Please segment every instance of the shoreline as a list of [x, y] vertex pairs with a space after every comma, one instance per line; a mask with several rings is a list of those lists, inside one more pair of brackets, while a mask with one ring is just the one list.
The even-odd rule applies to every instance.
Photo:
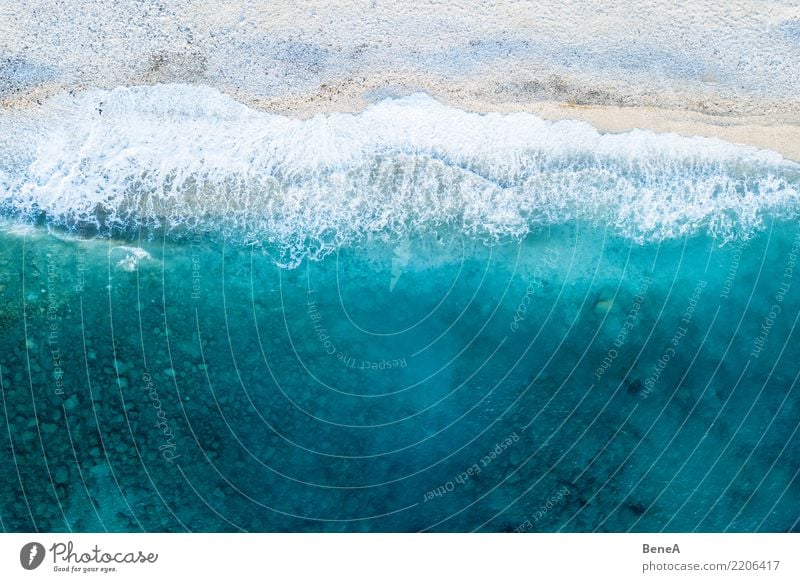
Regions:
[[[526, 98], [523, 92], [487, 94], [474, 86], [469, 88], [453, 83], [408, 79], [415, 82], [400, 82], [396, 77], [393, 82], [353, 80], [337, 85], [324, 83], [318, 90], [301, 94], [287, 94], [270, 97], [259, 96], [212, 86], [232, 98], [254, 109], [300, 119], [331, 113], [359, 113], [371, 104], [389, 97], [400, 97], [422, 91], [446, 105], [470, 112], [483, 113], [506, 113], [527, 112], [549, 121], [576, 120], [589, 123], [602, 133], [623, 133], [638, 129], [689, 136], [708, 137], [775, 151], [794, 162], [800, 162], [800, 116], [790, 104], [770, 104], [771, 113], [757, 114], [721, 113], [736, 108], [735, 104], [726, 103], [726, 108], [708, 112], [680, 108], [649, 105], [618, 105], [599, 103], [577, 103], [572, 100]], [[0, 114], [15, 110], [31, 111], [61, 92], [89, 90], [95, 87], [70, 88], [44, 84], [10, 96], [0, 97]], [[158, 84], [133, 82], [131, 86]]]
[[707, 113], [686, 109], [640, 105], [628, 105], [586, 104], [546, 99], [536, 100], [487, 99], [471, 94], [456, 86], [448, 88], [437, 84], [419, 84], [402, 91], [389, 87], [360, 92], [327, 86], [315, 94], [283, 96], [268, 99], [233, 94], [232, 97], [256, 109], [303, 119], [326, 113], [358, 113], [371, 104], [387, 97], [399, 97], [422, 91], [448, 106], [475, 113], [530, 113], [548, 121], [575, 120], [589, 123], [602, 133], [623, 133], [638, 129], [662, 133], [673, 133], [683, 136], [701, 136], [775, 151], [794, 162], [800, 162], [800, 115], [790, 110], [780, 113], [739, 115], [735, 114]]

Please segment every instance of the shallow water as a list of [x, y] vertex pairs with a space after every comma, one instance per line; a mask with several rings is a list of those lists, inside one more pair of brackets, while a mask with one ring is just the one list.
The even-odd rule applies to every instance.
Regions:
[[749, 242], [724, 245], [702, 234], [645, 246], [589, 225], [574, 222], [491, 247], [459, 235], [364, 243], [292, 269], [279, 268], [266, 250], [211, 236], [177, 243], [151, 233], [124, 242], [7, 223], [1, 235], [3, 408], [9, 430], [1, 433], [2, 526], [7, 530], [104, 531], [466, 531], [790, 531], [798, 528], [798, 344], [796, 336], [800, 290], [795, 271], [800, 233], [795, 223], [775, 222]]

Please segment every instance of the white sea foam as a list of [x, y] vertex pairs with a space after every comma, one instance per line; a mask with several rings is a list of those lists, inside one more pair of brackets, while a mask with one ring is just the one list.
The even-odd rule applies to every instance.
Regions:
[[142, 248], [124, 245], [111, 247], [109, 250], [109, 255], [122, 254], [123, 258], [119, 259], [116, 263], [116, 267], [125, 271], [132, 272], [137, 270], [140, 262], [144, 260], [151, 260], [152, 258], [150, 254]]
[[68, 225], [88, 220], [102, 229], [163, 226], [173, 232], [194, 228], [223, 231], [246, 242], [262, 241], [277, 245], [288, 262], [322, 254], [367, 236], [398, 236], [410, 232], [458, 229], [466, 234], [489, 239], [519, 236], [544, 225], [580, 219], [596, 221], [638, 240], [659, 240], [705, 230], [724, 239], [744, 236], [762, 226], [767, 216], [794, 217], [800, 201], [800, 165], [769, 151], [698, 137], [690, 138], [638, 130], [623, 134], [601, 134], [585, 122], [547, 122], [529, 114], [474, 114], [447, 107], [422, 94], [377, 103], [358, 114], [330, 114], [299, 120], [252, 110], [213, 89], [179, 84], [91, 92], [52, 99], [33, 118], [0, 118], [0, 197], [7, 213], [28, 216], [45, 213], [50, 221]]

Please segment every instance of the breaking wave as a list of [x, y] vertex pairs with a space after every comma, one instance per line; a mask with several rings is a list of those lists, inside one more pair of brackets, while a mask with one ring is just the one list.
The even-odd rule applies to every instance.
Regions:
[[0, 119], [0, 201], [4, 214], [30, 220], [36, 218], [67, 227], [87, 222], [102, 231], [161, 228], [175, 235], [196, 230], [222, 233], [243, 242], [275, 244], [288, 264], [325, 254], [368, 237], [396, 237], [449, 230], [492, 241], [522, 235], [549, 225], [581, 220], [609, 226], [619, 234], [644, 242], [705, 232], [725, 240], [748, 236], [770, 217], [794, 218], [800, 201], [800, 166], [776, 153], [714, 139], [636, 130], [621, 134], [602, 134], [586, 123], [573, 121], [548, 122], [528, 113], [473, 114], [446, 106], [423, 94], [382, 101], [357, 114], [326, 114], [303, 120], [253, 110], [210, 88], [181, 85], [163, 85], [88, 92], [54, 98], [33, 114], [5, 113]]

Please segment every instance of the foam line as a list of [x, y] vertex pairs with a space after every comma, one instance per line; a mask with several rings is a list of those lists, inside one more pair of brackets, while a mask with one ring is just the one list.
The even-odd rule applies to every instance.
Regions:
[[574, 121], [547, 122], [531, 114], [476, 114], [450, 108], [423, 94], [382, 101], [357, 114], [328, 114], [300, 120], [253, 110], [210, 88], [184, 85], [162, 85], [58, 96], [29, 117], [5, 113], [0, 122], [0, 199], [6, 215], [28, 218], [45, 213], [50, 222], [66, 225], [88, 220], [102, 229], [165, 226], [171, 231], [198, 229], [226, 232], [244, 242], [268, 242], [278, 246], [292, 264], [307, 256], [318, 257], [368, 236], [402, 236], [409, 233], [453, 229], [488, 240], [521, 236], [544, 225], [582, 219], [611, 225], [618, 233], [644, 242], [706, 231], [723, 239], [745, 237], [763, 225], [766, 216], [795, 217], [798, 207], [800, 165], [773, 152], [713, 139], [636, 130], [625, 134], [602, 134], [586, 123]]

